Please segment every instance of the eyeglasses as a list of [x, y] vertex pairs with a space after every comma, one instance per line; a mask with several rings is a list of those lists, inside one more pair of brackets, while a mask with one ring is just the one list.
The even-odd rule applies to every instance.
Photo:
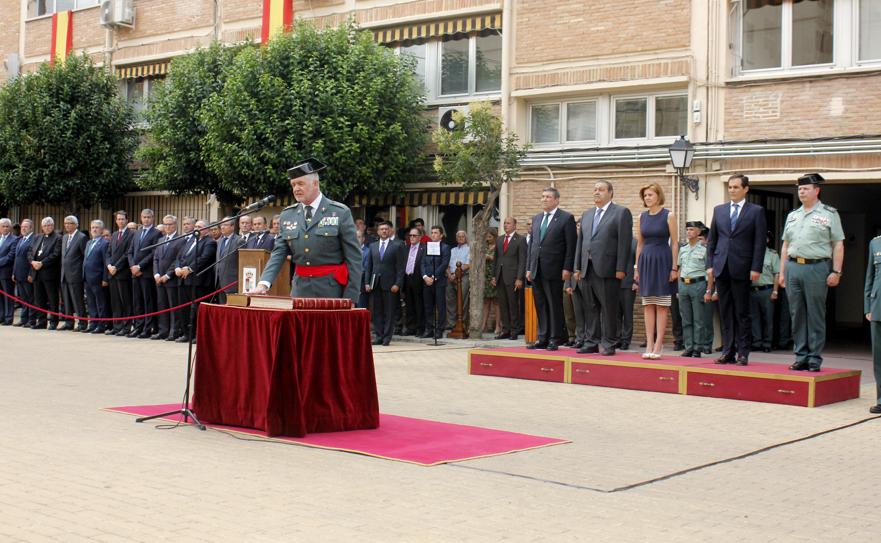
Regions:
[[410, 234], [409, 237], [420, 237], [420, 235], [418, 234]]

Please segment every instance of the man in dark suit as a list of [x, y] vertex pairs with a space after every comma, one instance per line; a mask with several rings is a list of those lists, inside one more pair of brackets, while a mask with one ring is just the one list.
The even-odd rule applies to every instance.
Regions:
[[526, 269], [527, 249], [525, 239], [516, 232], [517, 222], [514, 217], [507, 217], [503, 224], [505, 235], [499, 237], [495, 245], [494, 258], [495, 267], [492, 283], [496, 290], [500, 310], [502, 331], [494, 338], [516, 340], [519, 331], [523, 325], [520, 319], [521, 312], [519, 291], [523, 289]]
[[[0, 218], [0, 290], [12, 296], [16, 295], [14, 292], [13, 271], [17, 247], [19, 238], [12, 233], [12, 221], [7, 218]], [[0, 325], [12, 325], [13, 321], [14, 307], [15, 303], [12, 299], [0, 293]]]
[[[181, 246], [182, 239], [177, 233], [177, 217], [169, 214], [163, 218], [164, 235], [158, 242], [165, 242], [153, 249], [153, 279], [155, 283], [157, 292], [157, 311], [164, 311], [179, 305], [178, 285], [179, 281], [178, 277], [174, 272], [174, 263]], [[151, 336], [151, 340], [161, 340], [174, 341], [184, 333], [180, 329], [180, 321], [175, 312], [167, 312], [157, 315], [158, 331]], [[194, 223], [193, 219], [189, 218], [190, 231]]]
[[426, 330], [422, 337], [428, 338], [433, 337], [437, 339], [442, 337], [446, 321], [446, 293], [447, 281], [446, 274], [448, 270], [451, 252], [449, 246], [443, 241], [444, 231], [442, 226], [434, 225], [431, 229], [430, 235], [431, 241], [426, 244], [426, 252], [421, 264], [421, 271], [424, 284], [423, 297], [425, 305]]
[[374, 344], [389, 345], [394, 331], [397, 310], [400, 304], [400, 291], [403, 286], [406, 254], [406, 247], [402, 241], [389, 239], [394, 227], [389, 221], [384, 221], [379, 226], [378, 231], [381, 238], [370, 245], [370, 257], [365, 277], [366, 283], [365, 290], [371, 293], [373, 316], [373, 326], [376, 337]]
[[[129, 255], [133, 239], [136, 234], [127, 228], [128, 219], [126, 211], [120, 210], [113, 215], [118, 228], [111, 236], [110, 242], [106, 250], [106, 265], [109, 275], [110, 293], [113, 318], [118, 319], [128, 316], [132, 316], [132, 274], [129, 262]], [[112, 328], [104, 332], [108, 335], [126, 335], [130, 332], [131, 320], [115, 320]]]
[[[61, 290], [65, 308], [64, 312], [81, 318], [85, 317], [85, 302], [84, 298], [83, 265], [84, 254], [87, 242], [87, 236], [79, 231], [79, 225], [78, 218], [71, 215], [64, 218], [64, 229], [65, 233], [62, 238], [61, 253]], [[61, 330], [74, 330], [74, 319], [67, 319]], [[86, 320], [80, 320], [77, 330], [84, 331], [87, 327]]]
[[[31, 267], [31, 263], [29, 259], [30, 249], [35, 236], [33, 232], [33, 222], [29, 219], [23, 219], [20, 226], [21, 236], [16, 247], [12, 278], [15, 284], [17, 297], [29, 304], [34, 304], [34, 297], [33, 284], [28, 280]], [[21, 309], [19, 320], [14, 326], [30, 326], [34, 324], [36, 314], [34, 310], [23, 305]]]
[[593, 195], [595, 207], [584, 212], [581, 221], [582, 228], [578, 238], [575, 259], [575, 276], [580, 285], [586, 306], [584, 311], [587, 318], [587, 338], [579, 353], [600, 353], [607, 356], [614, 355], [618, 340], [617, 317], [620, 285], [626, 274], [626, 269], [633, 238], [632, 234], [633, 226], [632, 215], [629, 209], [611, 202], [614, 195], [612, 184], [604, 179], [595, 184]]
[[634, 282], [634, 277], [633, 268], [635, 264], [635, 257], [637, 241], [634, 237], [631, 242], [631, 246], [626, 266], [627, 273], [622, 281], [621, 280], [617, 314], [618, 346], [621, 350], [628, 350], [632, 339], [633, 331], [633, 308], [637, 286]]
[[266, 219], [259, 215], [253, 217], [252, 223], [253, 227], [250, 239], [247, 242], [245, 248], [250, 249], [263, 249], [271, 252], [274, 247], [275, 242], [274, 239], [266, 229]]
[[[36, 237], [32, 245], [29, 256], [31, 263], [30, 279], [34, 285], [35, 297], [35, 306], [53, 312], [58, 312], [58, 300], [61, 258], [61, 238], [55, 230], [54, 220], [50, 217], [46, 217], [41, 222], [42, 234]], [[46, 328], [47, 322], [47, 313], [38, 312], [34, 328]], [[54, 315], [48, 315], [48, 330], [57, 330], [58, 317]]]
[[[108, 310], [108, 295], [107, 291], [109, 275], [106, 265], [106, 255], [109, 242], [103, 237], [104, 223], [100, 220], [93, 220], [90, 224], [91, 239], [87, 242], [84, 253], [82, 270], [85, 288], [89, 318], [107, 318], [111, 316]], [[104, 333], [108, 326], [105, 321], [90, 321], [89, 326], [83, 331], [97, 334]]]
[[542, 191], [541, 201], [543, 211], [533, 217], [533, 226], [527, 264], [526, 279], [532, 281], [538, 322], [537, 342], [527, 347], [533, 349], [545, 349], [554, 351], [567, 340], [563, 324], [563, 284], [572, 275], [577, 241], [577, 231], [574, 218], [571, 214], [559, 208], [560, 193], [556, 188], [548, 187]]
[[[234, 233], [235, 224], [231, 220], [220, 224], [221, 236], [217, 241], [216, 262], [215, 274], [216, 280], [216, 288], [220, 288], [225, 286], [238, 280], [238, 255], [237, 251], [241, 242], [239, 236]], [[237, 292], [237, 285], [233, 286], [218, 294], [218, 303], [225, 304], [227, 293], [233, 293]], [[230, 219], [229, 216], [224, 219]]]
[[[154, 279], [153, 260], [156, 248], [148, 248], [157, 243], [163, 235], [154, 226], [154, 212], [150, 209], [144, 209], [141, 213], [141, 229], [136, 231], [131, 243], [129, 258], [130, 269], [132, 276], [132, 289], [133, 310], [135, 315], [152, 313], [156, 311], [156, 284]], [[150, 338], [156, 326], [156, 317], [152, 316], [135, 320], [133, 324], [133, 330], [127, 337], [137, 337], [143, 339]]]
[[749, 185], [749, 177], [737, 173], [728, 178], [728, 191], [731, 201], [715, 207], [708, 241], [707, 256], [707, 274], [713, 277], [720, 298], [719, 302], [723, 340], [721, 356], [716, 360], [717, 364], [737, 363], [744, 366], [748, 364], [751, 341], [750, 304], [750, 284], [759, 278], [763, 265], [767, 227], [764, 208], [746, 201]]
[[[197, 241], [195, 237], [191, 235], [184, 237], [183, 245], [177, 254], [174, 273], [180, 280], [180, 303], [188, 303], [203, 297], [210, 293], [214, 286], [214, 275], [212, 270], [199, 274], [204, 270], [215, 263], [216, 259], [217, 244], [213, 238], [202, 230], [206, 225], [205, 221], [198, 220], [194, 224], [195, 228], [200, 229], [200, 236]], [[180, 312], [181, 328], [184, 334], [176, 340], [181, 343], [189, 341], [189, 334], [195, 334], [199, 303], [192, 309], [193, 320], [190, 319], [190, 307], [183, 308]], [[183, 222], [185, 234], [187, 231], [187, 217]]]
[[421, 264], [425, 254], [425, 246], [422, 242], [422, 233], [419, 228], [413, 227], [408, 231], [407, 240], [408, 244], [404, 271], [405, 325], [404, 335], [422, 336], [425, 332], [425, 309], [423, 297], [424, 284], [422, 279]]

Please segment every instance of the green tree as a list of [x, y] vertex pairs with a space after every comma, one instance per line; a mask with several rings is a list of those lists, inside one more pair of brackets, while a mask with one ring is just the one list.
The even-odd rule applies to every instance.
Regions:
[[227, 46], [215, 41], [211, 46], [174, 59], [166, 80], [158, 85], [145, 114], [145, 119], [149, 126], [146, 143], [137, 154], [147, 167], [146, 174], [141, 183], [143, 189], [164, 189], [176, 194], [214, 193], [221, 202], [237, 203], [239, 199], [236, 194], [226, 189], [218, 176], [208, 168], [203, 158], [202, 143], [207, 131], [201, 117], [203, 107], [209, 97], [221, 91], [237, 54], [251, 45]]
[[525, 157], [528, 147], [521, 147], [514, 133], [506, 133], [499, 117], [495, 115], [488, 102], [471, 103], [467, 114], [454, 114], [455, 129], [437, 128], [432, 136], [439, 152], [435, 159], [434, 168], [442, 184], [460, 184], [465, 190], [489, 190], [486, 206], [473, 216], [470, 247], [471, 267], [469, 271], [470, 281], [470, 338], [481, 338], [481, 330], [487, 248], [485, 241], [486, 233], [503, 185], [513, 181], [519, 174], [521, 161]]
[[308, 23], [299, 23], [294, 32], [273, 38], [265, 47], [244, 49], [236, 58], [221, 91], [210, 95], [200, 117], [208, 131], [203, 141], [203, 158], [221, 181], [223, 192], [240, 196], [290, 192], [285, 169], [312, 155], [331, 165], [322, 178], [322, 191], [331, 198], [342, 199], [354, 190], [365, 192], [396, 192], [417, 172], [429, 131], [422, 104], [423, 87], [413, 73], [410, 59], [374, 43], [371, 33], [359, 31], [350, 23], [320, 32]]
[[131, 110], [119, 96], [115, 78], [94, 66], [88, 56], [69, 56], [64, 63], [53, 67], [46, 63], [42, 64], [35, 73], [18, 77], [0, 88], [0, 195], [7, 205], [31, 203], [64, 204], [68, 213], [79, 213], [81, 208], [99, 202], [107, 202], [133, 188], [132, 173], [129, 167], [137, 142]]

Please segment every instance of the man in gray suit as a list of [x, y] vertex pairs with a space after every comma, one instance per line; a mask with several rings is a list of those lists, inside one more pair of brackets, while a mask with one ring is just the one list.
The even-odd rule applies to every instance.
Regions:
[[356, 236], [356, 230], [351, 211], [343, 204], [329, 199], [321, 193], [319, 174], [326, 166], [316, 159], [311, 158], [287, 171], [297, 204], [285, 208], [280, 217], [281, 231], [254, 294], [265, 294], [275, 279], [282, 265], [287, 265], [287, 256], [291, 254], [295, 269], [291, 294], [296, 297], [307, 297], [350, 298], [356, 305], [360, 294], [362, 271], [362, 252]]
[[[216, 241], [217, 245], [216, 258], [217, 262], [215, 270], [216, 283], [216, 288], [224, 287], [238, 280], [238, 248], [242, 244], [241, 239], [234, 231], [235, 227], [231, 217], [224, 217], [225, 222], [220, 225], [221, 237]], [[218, 303], [225, 304], [227, 293], [233, 293], [237, 292], [237, 286], [233, 285], [222, 292], [218, 293]]]
[[614, 194], [612, 184], [604, 179], [595, 183], [594, 192], [595, 207], [584, 212], [581, 221], [582, 226], [577, 242], [575, 260], [575, 278], [579, 281], [586, 307], [585, 312], [588, 319], [587, 336], [584, 346], [577, 351], [580, 353], [600, 353], [607, 356], [614, 355], [618, 338], [617, 315], [621, 281], [625, 278], [630, 249], [632, 244], [632, 214], [628, 208], [612, 203]]
[[495, 266], [492, 284], [496, 289], [501, 316], [502, 332], [494, 338], [516, 340], [518, 333], [522, 326], [520, 300], [519, 291], [523, 289], [525, 276], [527, 249], [525, 239], [516, 232], [517, 222], [514, 217], [507, 217], [504, 221], [504, 227], [505, 235], [499, 237], [496, 243], [494, 257]]
[[[88, 237], [78, 230], [78, 218], [71, 215], [64, 218], [64, 226], [65, 234], [62, 239], [61, 260], [61, 289], [66, 313], [82, 318], [86, 316], [84, 298], [83, 262]], [[74, 330], [74, 320], [69, 318], [60, 330]], [[86, 321], [80, 320], [77, 330], [82, 331], [88, 327]]]

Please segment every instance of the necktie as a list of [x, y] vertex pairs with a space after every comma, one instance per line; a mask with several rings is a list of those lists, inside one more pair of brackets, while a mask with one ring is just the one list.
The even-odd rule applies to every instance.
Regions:
[[601, 217], [603, 213], [603, 209], [601, 208], [597, 208], [596, 210], [594, 219], [592, 227], [592, 237], [596, 235], [597, 229], [597, 227], [601, 219]]
[[386, 242], [384, 241], [383, 240], [380, 244], [380, 260], [383, 260], [384, 257], [385, 247]]
[[147, 230], [146, 228], [142, 230], [140, 238], [140, 243], [142, 244], [144, 240]]
[[735, 229], [739, 215], [739, 204], [733, 204], [731, 213], [730, 217], [731, 223], [731, 228], [732, 232]]
[[312, 217], [312, 206], [307, 205], [306, 207], [305, 205], [305, 212], [306, 210], [305, 216], [307, 221], [311, 221]]
[[507, 253], [506, 252], [509, 244], [510, 239], [510, 235], [507, 235], [504, 242], [503, 247], [503, 252]]
[[119, 230], [118, 235], [118, 241], [120, 241], [122, 240], [123, 232], [122, 230]]
[[546, 212], [544, 217], [540, 226], [540, 239], [543, 240], [545, 236], [548, 226], [550, 218], [550, 213]]
[[86, 252], [86, 258], [88, 258], [90, 254], [94, 247], [96, 240], [92, 239], [89, 243]]
[[197, 244], [198, 240], [196, 239], [192, 236], [190, 236], [190, 241], [192, 241], [192, 242], [189, 247], [186, 254], [189, 255]]
[[2, 235], [4, 236], [0, 236], [0, 247], [1, 249], [4, 244], [6, 239], [6, 235]]
[[229, 237], [225, 237], [223, 241], [220, 253], [222, 257], [225, 253], [228, 245], [229, 239]]

